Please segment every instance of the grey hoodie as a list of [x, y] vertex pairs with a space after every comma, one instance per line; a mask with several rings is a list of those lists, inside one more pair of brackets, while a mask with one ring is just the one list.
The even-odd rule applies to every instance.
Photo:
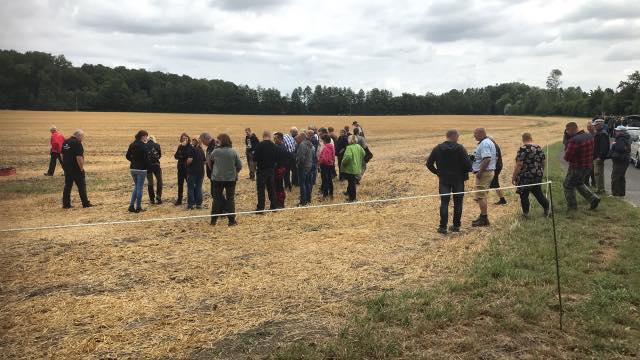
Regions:
[[296, 165], [299, 169], [303, 169], [307, 172], [311, 170], [313, 163], [313, 158], [314, 154], [313, 147], [310, 141], [306, 139], [300, 143], [297, 148], [295, 156]]

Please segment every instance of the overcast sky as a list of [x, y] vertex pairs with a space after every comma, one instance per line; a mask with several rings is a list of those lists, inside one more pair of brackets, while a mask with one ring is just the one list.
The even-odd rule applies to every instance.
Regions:
[[275, 87], [288, 94], [296, 86], [317, 84], [369, 89], [375, 87], [387, 88], [397, 94], [404, 91], [420, 93], [445, 91], [515, 81], [541, 86], [552, 67], [562, 69], [564, 86], [578, 85], [590, 90], [596, 86], [614, 87], [633, 70], [640, 70], [640, 0], [570, 1], [518, 0], [439, 1], [367, 0], [200, 0], [188, 1], [166, 0], [1, 0], [0, 5], [0, 49], [36, 50], [65, 55], [77, 66], [86, 63], [143, 68], [207, 78], [218, 78], [252, 86]]

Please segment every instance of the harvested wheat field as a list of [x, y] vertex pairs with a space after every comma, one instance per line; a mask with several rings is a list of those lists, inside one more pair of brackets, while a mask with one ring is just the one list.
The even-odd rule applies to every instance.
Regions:
[[[214, 228], [204, 219], [10, 233], [0, 233], [0, 358], [242, 358], [262, 357], [277, 346], [298, 339], [319, 339], [339, 331], [359, 301], [388, 289], [425, 284], [454, 275], [483, 247], [488, 229], [472, 230], [469, 225], [479, 212], [470, 197], [466, 197], [462, 234], [445, 238], [434, 233], [438, 222], [438, 198], [384, 204], [296, 210], [259, 216], [239, 216], [239, 227], [228, 228], [223, 220]], [[461, 129], [461, 141], [470, 152], [474, 147], [473, 127], [484, 126], [501, 146], [506, 160], [501, 183], [507, 187], [521, 133], [529, 130], [540, 145], [560, 140], [565, 119], [549, 118], [469, 116], [329, 117], [194, 115], [126, 113], [0, 112], [0, 116], [3, 138], [0, 149], [0, 165], [16, 166], [17, 176], [0, 178], [0, 228], [7, 228], [209, 214], [211, 197], [205, 196], [206, 209], [189, 212], [170, 203], [176, 196], [175, 150], [180, 132], [196, 135], [203, 131], [229, 133], [244, 160], [244, 127], [286, 131], [292, 126], [332, 126], [338, 129], [357, 119], [364, 129], [374, 156], [358, 189], [359, 200], [437, 193], [437, 180], [424, 166], [427, 154], [449, 128]], [[54, 123], [67, 137], [76, 127], [85, 129], [85, 156], [89, 198], [97, 207], [81, 209], [75, 187], [72, 196], [75, 209], [61, 210], [62, 176], [42, 177], [48, 163], [48, 127]], [[124, 154], [138, 129], [145, 129], [157, 137], [163, 151], [164, 205], [149, 206], [145, 187], [144, 214], [129, 214], [127, 210], [132, 184]], [[246, 163], [237, 187], [237, 211], [255, 209], [255, 184], [247, 179]], [[489, 207], [492, 221], [518, 208], [512, 191], [508, 207]], [[297, 189], [287, 197], [288, 208], [297, 205]], [[340, 195], [347, 185], [336, 182], [336, 193]]]

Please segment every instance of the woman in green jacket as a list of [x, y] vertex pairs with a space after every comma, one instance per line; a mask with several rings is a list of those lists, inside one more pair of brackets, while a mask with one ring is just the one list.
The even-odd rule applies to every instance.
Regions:
[[349, 137], [349, 143], [344, 152], [341, 165], [341, 170], [344, 174], [348, 182], [347, 192], [344, 194], [348, 196], [348, 202], [356, 201], [356, 186], [357, 178], [362, 172], [362, 167], [364, 162], [365, 152], [363, 148], [358, 143], [357, 136], [353, 135]]

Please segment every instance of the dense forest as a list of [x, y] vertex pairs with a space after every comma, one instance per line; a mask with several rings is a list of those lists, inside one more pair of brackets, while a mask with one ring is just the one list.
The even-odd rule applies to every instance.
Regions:
[[194, 113], [325, 115], [348, 114], [378, 115], [439, 114], [520, 115], [549, 115], [590, 116], [604, 112], [608, 114], [621, 114], [640, 113], [640, 73], [636, 71], [614, 89], [595, 89], [587, 92], [578, 87], [562, 88], [560, 69], [554, 69], [550, 72], [545, 89], [520, 83], [506, 83], [462, 90], [454, 89], [440, 95], [404, 93], [395, 96], [388, 90], [375, 88], [367, 91], [341, 87], [315, 86], [298, 87], [284, 95], [276, 88], [249, 87], [222, 80], [195, 79], [188, 76], [119, 67], [112, 68], [101, 65], [85, 64], [77, 68], [62, 55], [55, 56], [41, 52], [22, 53], [10, 50], [0, 50], [0, 109], [112, 111]]

